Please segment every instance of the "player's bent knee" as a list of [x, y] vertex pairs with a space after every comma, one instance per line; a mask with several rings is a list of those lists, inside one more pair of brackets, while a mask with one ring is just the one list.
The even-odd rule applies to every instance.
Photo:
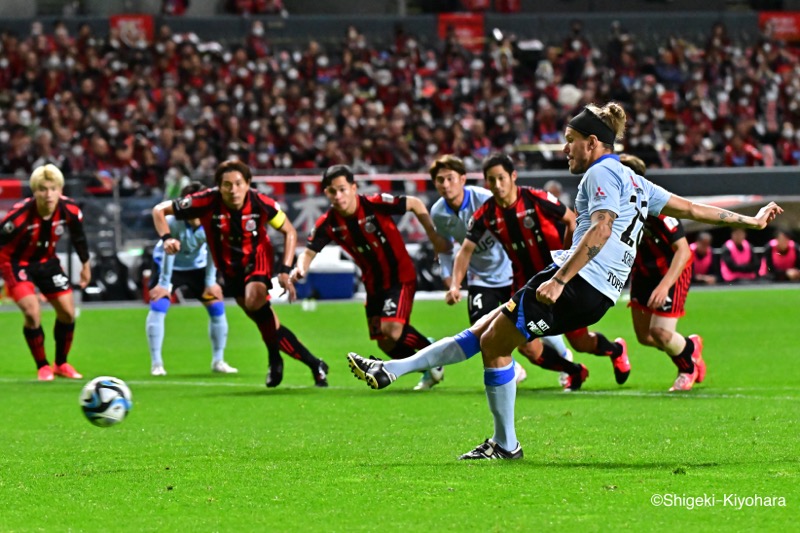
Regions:
[[671, 339], [673, 333], [670, 331], [660, 327], [652, 327], [649, 331], [650, 336], [653, 340], [655, 345], [662, 347], [666, 345]]
[[404, 324], [396, 322], [381, 322], [380, 326], [380, 330], [381, 334], [385, 338], [393, 343], [399, 340], [403, 332]]

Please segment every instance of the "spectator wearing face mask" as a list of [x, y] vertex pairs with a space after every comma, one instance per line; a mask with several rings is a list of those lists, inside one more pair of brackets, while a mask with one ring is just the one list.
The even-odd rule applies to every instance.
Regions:
[[742, 135], [735, 133], [728, 144], [724, 148], [724, 165], [728, 167], [750, 167], [763, 165], [764, 158], [762, 154], [755, 145], [745, 139]]

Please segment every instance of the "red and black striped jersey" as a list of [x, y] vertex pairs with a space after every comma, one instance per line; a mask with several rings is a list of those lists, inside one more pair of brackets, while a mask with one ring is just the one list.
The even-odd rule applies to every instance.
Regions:
[[[635, 274], [653, 277], [663, 277], [669, 269], [674, 253], [672, 246], [678, 240], [685, 237], [685, 233], [682, 223], [677, 219], [663, 215], [657, 216], [648, 216], [645, 222], [641, 241], [638, 246], [637, 255], [634, 261], [633, 270]], [[686, 264], [686, 268], [691, 268], [691, 260]]]
[[[250, 189], [240, 210], [229, 209], [222, 200], [220, 190], [216, 187], [173, 200], [173, 211], [176, 218], [182, 220], [199, 218], [206, 234], [207, 242], [217, 269], [227, 278], [243, 277], [255, 270], [265, 271], [267, 276], [272, 276], [272, 267], [273, 249], [265, 225], [275, 217], [285, 217], [278, 204], [272, 199], [254, 189]], [[260, 249], [262, 258], [268, 258], [269, 264], [265, 265], [257, 264]]]
[[81, 210], [73, 200], [62, 195], [51, 218], [45, 219], [38, 213], [35, 198], [28, 198], [15, 205], [0, 224], [0, 263], [10, 262], [21, 265], [43, 263], [55, 257], [57, 243], [67, 229], [70, 233], [71, 241], [80, 259], [84, 263], [89, 260], [88, 244], [83, 227], [83, 216]]
[[505, 208], [500, 207], [494, 197], [486, 201], [474, 214], [468, 224], [467, 238], [476, 244], [487, 230], [501, 243], [512, 262], [514, 278], [514, 290], [518, 290], [532, 277], [553, 262], [550, 251], [563, 249], [559, 225], [566, 212], [566, 207], [553, 195], [543, 190], [527, 187], [517, 187], [517, 200], [511, 205]]
[[416, 279], [416, 271], [401, 235], [391, 215], [403, 215], [406, 211], [406, 200], [404, 196], [396, 197], [389, 194], [379, 194], [370, 196], [358, 195], [358, 207], [353, 215], [345, 217], [331, 208], [316, 221], [314, 229], [308, 237], [307, 248], [318, 253], [326, 245], [332, 241], [339, 245], [350, 255], [361, 270], [361, 277], [367, 292], [372, 294], [398, 284], [409, 282]]

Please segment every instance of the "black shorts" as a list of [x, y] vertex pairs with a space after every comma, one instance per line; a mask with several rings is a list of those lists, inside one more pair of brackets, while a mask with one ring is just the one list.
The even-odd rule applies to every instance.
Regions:
[[[206, 288], [205, 281], [205, 267], [200, 269], [184, 270], [173, 270], [171, 280], [173, 293], [179, 290], [184, 298], [192, 298], [204, 301], [202, 296]], [[150, 279], [149, 288], [151, 290], [158, 285], [158, 281], [160, 276], [160, 265], [157, 263], [153, 263], [153, 274]]]
[[558, 270], [557, 265], [552, 265], [531, 278], [512, 298], [503, 309], [503, 313], [514, 322], [517, 328], [529, 341], [535, 338], [561, 334], [592, 325], [599, 321], [614, 304], [612, 300], [600, 292], [577, 274], [564, 287], [561, 295], [554, 305], [546, 305], [536, 300], [536, 290], [543, 283], [551, 278]]
[[416, 291], [416, 280], [399, 284], [372, 294], [367, 293], [365, 307], [370, 337], [374, 340], [383, 338], [381, 331], [381, 322], [387, 321], [408, 324], [413, 305], [414, 296]]
[[7, 288], [8, 293], [16, 302], [24, 297], [35, 293], [34, 285], [47, 299], [54, 299], [63, 294], [71, 292], [71, 285], [68, 277], [63, 270], [58, 257], [54, 257], [43, 263], [34, 263], [26, 265], [21, 265], [11, 262], [2, 265], [2, 276]]
[[470, 324], [474, 324], [481, 318], [509, 300], [512, 294], [512, 287], [509, 285], [504, 287], [497, 287], [469, 286], [468, 291], [468, 309]]
[[[221, 285], [223, 290], [223, 296], [231, 298], [240, 298], [245, 296], [245, 288], [248, 283], [255, 282], [260, 282], [266, 285], [267, 293], [273, 286], [271, 278], [265, 275], [253, 274], [246, 276], [243, 273], [241, 276], [233, 277], [223, 276]], [[267, 294], [267, 298], [269, 299], [269, 294]]]
[[684, 316], [686, 300], [691, 283], [691, 265], [683, 270], [677, 281], [668, 291], [668, 298], [663, 307], [654, 310], [647, 307], [648, 302], [653, 291], [664, 278], [653, 276], [649, 276], [634, 272], [631, 276], [630, 297], [629, 307], [648, 312], [655, 315], [676, 318]]

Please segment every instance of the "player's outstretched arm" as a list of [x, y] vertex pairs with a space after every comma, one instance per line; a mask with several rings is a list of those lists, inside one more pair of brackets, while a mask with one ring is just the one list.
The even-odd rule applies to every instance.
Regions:
[[571, 249], [572, 241], [572, 237], [577, 226], [577, 219], [574, 211], [568, 208], [565, 213], [561, 220], [565, 225], [565, 231], [563, 239], [563, 245], [565, 250]]
[[425, 205], [419, 198], [412, 196], [406, 196], [406, 207], [407, 211], [412, 211], [420, 222], [432, 244], [436, 253], [445, 253], [452, 250], [452, 244], [448, 239], [437, 233], [432, 219]]
[[280, 286], [288, 293], [290, 302], [296, 301], [296, 290], [290, 276], [295, 257], [295, 253], [297, 241], [297, 232], [287, 216], [277, 230], [283, 233], [285, 242], [282, 265], [279, 266], [278, 279]]
[[660, 213], [678, 218], [689, 219], [714, 225], [751, 229], [763, 229], [779, 215], [783, 213], [783, 209], [773, 201], [760, 209], [756, 216], [748, 216], [705, 204], [693, 202], [685, 198], [673, 194]]
[[646, 305], [652, 309], [657, 309], [664, 305], [669, 294], [669, 290], [676, 282], [682, 273], [688, 262], [691, 258], [691, 251], [687, 239], [684, 236], [673, 243], [672, 247], [674, 254], [667, 272], [653, 291]]
[[452, 275], [449, 288], [445, 296], [446, 304], [453, 305], [461, 300], [461, 285], [465, 276], [476, 245], [477, 244], [467, 238], [465, 238], [460, 249], [457, 254], [454, 263]]
[[301, 255], [298, 258], [297, 264], [290, 277], [293, 283], [307, 275], [310, 265], [317, 253], [307, 247]]
[[82, 264], [80, 275], [79, 285], [81, 289], [85, 289], [89, 284], [91, 280], [91, 268], [90, 263], [88, 260]]
[[164, 247], [165, 253], [170, 254], [174, 254], [180, 251], [180, 241], [170, 235], [170, 228], [166, 216], [174, 214], [171, 201], [164, 201], [154, 207], [152, 213], [154, 224], [157, 234], [162, 238]]

